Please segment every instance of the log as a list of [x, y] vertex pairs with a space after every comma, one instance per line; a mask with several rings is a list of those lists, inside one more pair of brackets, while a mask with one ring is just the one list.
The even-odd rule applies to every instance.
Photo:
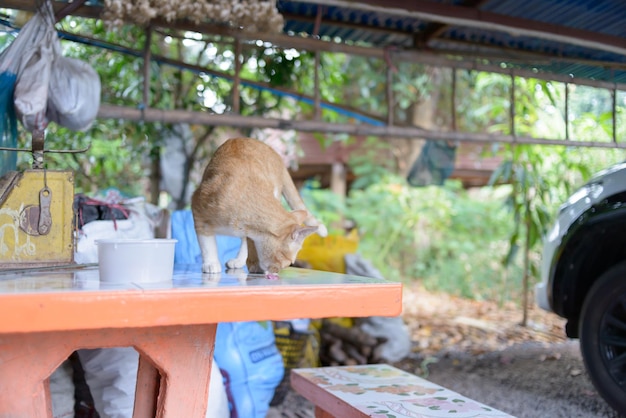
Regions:
[[367, 334], [356, 327], [346, 328], [333, 323], [332, 322], [324, 321], [322, 328], [322, 330], [336, 337], [349, 342], [357, 346], [377, 346], [377, 339]]
[[362, 355], [359, 351], [359, 349], [349, 344], [344, 344], [344, 349], [349, 358], [353, 359], [358, 364], [367, 364], [368, 360], [366, 356]]
[[335, 340], [330, 346], [328, 351], [332, 359], [340, 363], [341, 364], [345, 364], [348, 359], [348, 357], [344, 351], [342, 349], [342, 344], [341, 340]]

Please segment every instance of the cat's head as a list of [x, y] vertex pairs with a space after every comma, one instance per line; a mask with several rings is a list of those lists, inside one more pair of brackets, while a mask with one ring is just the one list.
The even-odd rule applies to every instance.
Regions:
[[286, 224], [284, 230], [279, 234], [267, 240], [261, 248], [257, 248], [259, 260], [259, 266], [262, 271], [268, 273], [276, 273], [294, 263], [305, 238], [318, 230], [318, 226], [303, 226], [302, 222], [307, 215], [306, 211], [297, 210], [290, 213], [293, 221]]

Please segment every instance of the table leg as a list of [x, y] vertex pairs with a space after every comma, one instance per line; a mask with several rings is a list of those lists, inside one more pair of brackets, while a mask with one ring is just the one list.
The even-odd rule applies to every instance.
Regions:
[[13, 335], [0, 335], [0, 418], [52, 418], [52, 407], [49, 390], [48, 379], [54, 370], [74, 351], [60, 341], [50, 347], [42, 343], [36, 335], [11, 334]]
[[[141, 354], [134, 418], [196, 418], [205, 418], [216, 328], [216, 324], [126, 329], [112, 329], [0, 335], [0, 418], [52, 418], [52, 413], [47, 378], [74, 350], [82, 348], [100, 348], [132, 346]], [[160, 378], [158, 383], [154, 380], [159, 374]], [[153, 400], [157, 392], [159, 398]]]
[[[159, 369], [160, 377], [158, 388], [152, 388], [153, 393], [158, 390], [159, 394], [156, 405], [156, 418], [169, 418], [192, 417], [205, 418], [208, 396], [210, 373], [213, 356], [216, 325], [188, 326], [179, 328], [175, 335], [168, 335], [156, 336], [154, 332], [150, 331], [150, 338], [146, 338], [134, 346], [146, 361], [140, 361], [140, 374], [138, 378], [138, 387], [149, 385], [154, 375], [149, 366]], [[137, 396], [134, 418], [138, 417]], [[171, 344], [163, 344], [163, 338], [171, 340]]]
[[134, 413], [140, 416], [148, 416], [152, 417], [156, 416], [157, 402], [160, 386], [160, 376], [159, 371], [144, 355], [140, 355], [139, 360], [138, 372], [135, 397]]

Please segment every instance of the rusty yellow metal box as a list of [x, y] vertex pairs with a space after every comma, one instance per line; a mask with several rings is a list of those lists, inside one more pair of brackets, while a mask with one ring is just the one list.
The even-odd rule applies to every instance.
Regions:
[[27, 170], [23, 172], [10, 171], [0, 178], [0, 269], [45, 266], [69, 264], [73, 262], [73, 218], [74, 176], [72, 171], [34, 170]]

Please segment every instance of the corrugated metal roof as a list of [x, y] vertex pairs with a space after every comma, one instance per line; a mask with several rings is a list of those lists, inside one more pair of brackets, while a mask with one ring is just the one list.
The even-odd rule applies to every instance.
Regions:
[[[496, 0], [478, 1], [464, 0], [380, 1], [327, 1], [322, 4], [292, 1], [278, 1], [276, 5], [285, 18], [284, 33], [314, 35], [347, 43], [366, 44], [373, 47], [395, 47], [410, 51], [425, 51], [446, 54], [454, 53], [467, 59], [476, 58], [502, 66], [530, 69], [600, 81], [626, 83], [626, 0]], [[510, 28], [498, 27], [499, 16], [505, 24], [512, 22], [520, 25]], [[428, 20], [423, 16], [434, 10], [440, 13]], [[452, 19], [460, 17], [459, 23], [449, 23]], [[316, 27], [318, 12], [320, 20]], [[489, 17], [483, 22], [484, 15]]]
[[[540, 71], [561, 76], [561, 80], [573, 77], [597, 82], [618, 83], [620, 88], [626, 89], [626, 0], [418, 0], [412, 1], [390, 0], [322, 0], [317, 2], [277, 0], [276, 8], [284, 17], [284, 34], [296, 36], [319, 37], [341, 43], [379, 48], [390, 48], [404, 53], [429, 54], [453, 59], [460, 63], [479, 63], [498, 68]], [[96, 14], [106, 7], [104, 0], [88, 0], [85, 12]], [[22, 8], [24, 4], [33, 4], [35, 0], [0, 0], [0, 7]], [[209, 33], [218, 26], [206, 15], [206, 24], [201, 28]], [[178, 18], [197, 21], [199, 17], [195, 14]], [[170, 23], [165, 15], [159, 15], [161, 22]], [[68, 0], [55, 0], [55, 5], [64, 4]]]

